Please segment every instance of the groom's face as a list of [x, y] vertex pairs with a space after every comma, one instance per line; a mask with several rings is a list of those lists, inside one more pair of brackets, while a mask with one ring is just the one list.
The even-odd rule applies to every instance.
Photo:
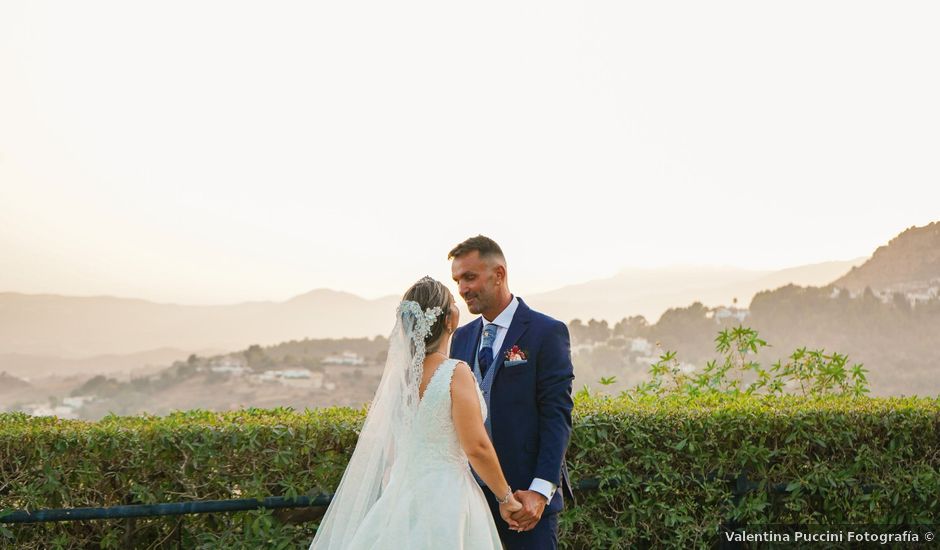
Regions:
[[453, 259], [452, 268], [453, 280], [457, 283], [460, 296], [465, 300], [469, 311], [473, 314], [480, 314], [489, 309], [498, 299], [496, 280], [497, 282], [496, 262], [490, 262], [480, 257], [479, 252], [474, 250]]

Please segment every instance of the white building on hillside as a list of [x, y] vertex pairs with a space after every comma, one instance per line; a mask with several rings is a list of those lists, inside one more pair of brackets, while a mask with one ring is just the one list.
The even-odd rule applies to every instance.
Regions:
[[726, 319], [735, 318], [739, 323], [743, 323], [748, 316], [750, 312], [746, 309], [719, 307], [714, 312], [714, 318], [716, 322]]
[[631, 338], [630, 345], [630, 351], [634, 353], [639, 353], [649, 355], [653, 352], [653, 346], [651, 342], [644, 338], [641, 337]]
[[269, 370], [256, 377], [257, 381], [262, 382], [277, 382], [285, 386], [314, 389], [319, 389], [323, 387], [324, 383], [324, 376], [322, 372], [317, 372], [306, 369], [288, 369], [286, 370]]
[[356, 366], [365, 364], [365, 359], [354, 352], [345, 351], [338, 355], [332, 355], [323, 359], [323, 364], [332, 365], [349, 365]]
[[53, 407], [42, 404], [35, 404], [33, 405], [28, 405], [26, 408], [29, 413], [34, 416], [51, 416], [63, 419], [77, 419], [78, 416], [73, 407], [64, 405]]

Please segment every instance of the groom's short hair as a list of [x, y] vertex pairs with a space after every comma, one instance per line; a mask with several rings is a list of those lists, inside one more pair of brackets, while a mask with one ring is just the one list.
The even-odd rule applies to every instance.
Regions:
[[505, 257], [500, 247], [494, 240], [482, 235], [469, 238], [457, 245], [448, 253], [448, 261], [473, 251], [477, 251], [481, 259], [487, 259], [498, 258], [505, 262]]

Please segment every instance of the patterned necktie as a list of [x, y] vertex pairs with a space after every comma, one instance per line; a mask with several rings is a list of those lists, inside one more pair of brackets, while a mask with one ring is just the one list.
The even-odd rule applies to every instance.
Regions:
[[480, 369], [481, 375], [485, 377], [488, 370], [493, 360], [493, 345], [496, 337], [497, 329], [497, 325], [490, 323], [484, 326], [482, 337], [482, 348], [480, 349], [478, 361]]

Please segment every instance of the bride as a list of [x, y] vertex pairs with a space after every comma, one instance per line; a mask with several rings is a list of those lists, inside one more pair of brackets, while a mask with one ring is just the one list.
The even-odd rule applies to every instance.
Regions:
[[485, 402], [468, 364], [447, 357], [450, 337], [458, 325], [459, 313], [449, 289], [442, 283], [426, 276], [409, 288], [398, 307], [385, 369], [349, 463], [313, 541], [310, 549], [456, 548], [477, 549], [502, 549], [497, 529], [481, 488], [472, 475], [470, 465], [500, 501], [500, 515], [513, 529], [518, 527], [509, 515], [521, 508], [503, 474], [493, 446], [484, 427]]

